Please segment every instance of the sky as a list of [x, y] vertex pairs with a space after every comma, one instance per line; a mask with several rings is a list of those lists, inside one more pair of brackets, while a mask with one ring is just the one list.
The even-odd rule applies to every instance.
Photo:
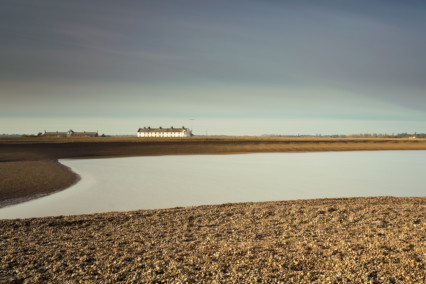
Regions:
[[137, 128], [146, 126], [191, 127], [195, 135], [332, 134], [375, 133], [426, 133], [426, 1], [359, 1], [213, 0], [156, 0], [120, 1], [2, 0], [0, 12], [0, 133], [19, 133], [34, 134], [45, 131], [96, 131], [107, 134], [136, 134]]

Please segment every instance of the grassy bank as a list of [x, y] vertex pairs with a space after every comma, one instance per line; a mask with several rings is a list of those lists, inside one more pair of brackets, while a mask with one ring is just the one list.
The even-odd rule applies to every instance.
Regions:
[[152, 138], [91, 138], [68, 139], [60, 138], [34, 138], [0, 139], [0, 161], [30, 160], [47, 158], [51, 159], [70, 158], [85, 158], [131, 156], [162, 155], [197, 154], [217, 154], [287, 152], [339, 151], [386, 150], [426, 150], [426, 139], [378, 139], [344, 138], [340, 139], [320, 138], [273, 138], [239, 137], [209, 138], [197, 137], [160, 139]]

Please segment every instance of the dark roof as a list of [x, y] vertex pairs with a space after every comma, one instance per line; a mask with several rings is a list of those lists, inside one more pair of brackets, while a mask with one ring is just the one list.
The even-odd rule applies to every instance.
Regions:
[[57, 132], [59, 131], [53, 132], [46, 132], [45, 130], [44, 134], [41, 135], [45, 136], [62, 137], [78, 136], [81, 137], [94, 137], [98, 136], [98, 133], [96, 132], [75, 132], [72, 130], [67, 131], [69, 132]]
[[53, 132], [47, 132], [45, 131], [43, 135], [46, 136], [67, 136], [68, 132], [57, 132], [59, 131]]
[[187, 131], [188, 129], [184, 127], [178, 128], [172, 128], [174, 127], [169, 128], [165, 128], [159, 127], [160, 128], [143, 127], [145, 128], [140, 128], [139, 127], [138, 132], [180, 132]]
[[96, 132], [73, 132], [71, 136], [79, 136], [88, 137], [86, 136], [94, 137], [98, 136], [98, 133]]

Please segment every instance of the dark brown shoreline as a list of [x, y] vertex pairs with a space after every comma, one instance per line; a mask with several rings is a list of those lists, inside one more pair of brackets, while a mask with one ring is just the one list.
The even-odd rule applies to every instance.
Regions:
[[354, 138], [338, 138], [334, 139], [326, 138], [250, 138], [243, 137], [209, 138], [171, 138], [167, 139], [133, 138], [100, 138], [65, 139], [61, 138], [53, 139], [36, 138], [16, 139], [0, 139], [0, 161], [32, 160], [49, 159], [76, 158], [116, 157], [131, 156], [166, 155], [209, 154], [263, 153], [286, 152], [346, 151], [383, 150], [426, 150], [426, 139], [392, 139], [378, 138], [374, 139]]
[[80, 180], [80, 176], [72, 171], [71, 169], [55, 160], [39, 160], [35, 161], [24, 161], [0, 162], [0, 208], [28, 201], [61, 191], [75, 184]]
[[166, 139], [125, 137], [95, 138], [50, 138], [31, 137], [27, 138], [8, 138], [0, 139], [0, 208], [9, 205], [46, 195], [66, 188], [78, 181], [78, 175], [56, 161], [60, 159], [73, 158], [101, 158], [143, 156], [176, 155], [227, 154], [298, 152], [339, 151], [407, 150], [426, 150], [426, 139], [417, 139], [413, 140], [405, 139], [371, 138], [282, 138], [250, 137], [220, 137], [206, 138], [202, 137], [180, 138], [170, 138]]

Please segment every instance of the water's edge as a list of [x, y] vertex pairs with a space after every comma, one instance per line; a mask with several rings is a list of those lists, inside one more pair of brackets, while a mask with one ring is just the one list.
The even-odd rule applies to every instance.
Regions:
[[233, 203], [278, 201], [284, 200], [335, 198], [385, 196], [408, 197], [425, 196], [425, 190], [419, 185], [426, 184], [423, 162], [426, 158], [426, 151], [392, 151], [378, 152], [356, 152], [280, 153], [220, 156], [216, 155], [162, 156], [103, 159], [68, 159], [58, 161], [80, 177], [72, 186], [43, 197], [0, 209], [0, 219], [86, 214], [108, 212], [125, 211]]

